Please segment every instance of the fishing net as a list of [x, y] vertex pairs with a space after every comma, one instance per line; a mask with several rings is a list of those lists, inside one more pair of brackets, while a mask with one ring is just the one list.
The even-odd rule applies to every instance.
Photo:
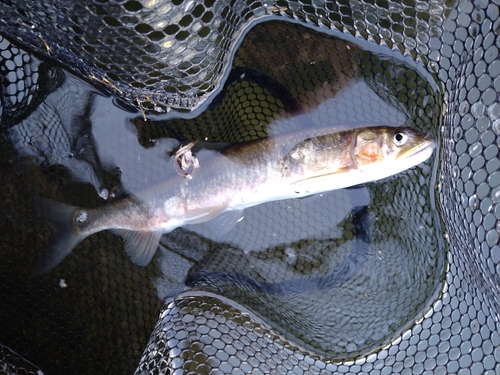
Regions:
[[[300, 1], [296, 2], [210, 1], [59, 1], [2, 2], [0, 8], [1, 140], [0, 193], [2, 197], [0, 282], [0, 373], [22, 373], [251, 374], [495, 374], [500, 372], [499, 280], [500, 190], [500, 59], [500, 4], [494, 1]], [[154, 262], [145, 268], [135, 267], [124, 253], [121, 240], [106, 231], [89, 237], [53, 271], [33, 277], [36, 259], [48, 242], [52, 229], [33, 208], [33, 195], [88, 207], [136, 189], [162, 175], [163, 164], [129, 159], [113, 163], [97, 145], [101, 126], [91, 119], [106, 94], [129, 113], [129, 127], [141, 148], [164, 155], [165, 139], [239, 142], [327, 124], [406, 124], [438, 139], [437, 156], [420, 167], [388, 181], [299, 200], [272, 202], [246, 210], [244, 220], [227, 235], [206, 227], [182, 228], [165, 235]], [[118, 151], [130, 148], [123, 134], [104, 134]]]

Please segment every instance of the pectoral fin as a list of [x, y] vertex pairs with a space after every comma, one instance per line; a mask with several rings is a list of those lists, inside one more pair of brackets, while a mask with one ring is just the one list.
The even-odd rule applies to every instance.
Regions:
[[[338, 188], [341, 188], [346, 186], [345, 178], [344, 174], [351, 169], [347, 168], [340, 168], [336, 171], [331, 173], [312, 175], [309, 177], [298, 180], [290, 184], [293, 190], [294, 188], [294, 192], [303, 196], [310, 195], [320, 192], [320, 191], [331, 190]], [[323, 188], [328, 185], [328, 189]], [[318, 190], [318, 187], [322, 187], [322, 188]]]
[[130, 257], [133, 263], [140, 266], [147, 266], [157, 250], [162, 234], [160, 231], [134, 231], [122, 229], [116, 229], [111, 231], [123, 238], [125, 245], [125, 251]]

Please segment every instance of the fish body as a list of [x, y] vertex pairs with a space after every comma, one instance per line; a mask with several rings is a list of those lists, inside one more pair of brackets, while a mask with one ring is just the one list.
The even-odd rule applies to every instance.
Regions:
[[59, 232], [42, 257], [37, 272], [42, 273], [51, 269], [61, 262], [79, 242], [89, 235], [104, 230], [111, 230], [124, 238], [125, 249], [134, 263], [143, 266], [148, 264], [156, 251], [161, 235], [181, 226], [209, 221], [224, 212], [238, 212], [248, 207], [271, 201], [301, 197], [378, 180], [401, 172], [427, 160], [433, 152], [434, 142], [431, 138], [415, 132], [410, 129], [378, 126], [337, 132], [330, 129], [296, 133], [235, 144], [219, 152], [198, 152], [196, 161], [197, 167], [191, 175], [178, 175], [143, 191], [94, 209], [68, 206], [50, 201], [44, 201], [42, 209], [59, 228]]

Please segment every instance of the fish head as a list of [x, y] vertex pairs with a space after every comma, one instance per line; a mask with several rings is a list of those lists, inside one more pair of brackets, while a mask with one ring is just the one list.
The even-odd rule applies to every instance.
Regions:
[[435, 142], [430, 136], [419, 133], [409, 128], [403, 127], [375, 127], [371, 128], [360, 129], [356, 136], [355, 146], [353, 151], [355, 160], [358, 167], [371, 166], [375, 164], [385, 164], [388, 168], [392, 167], [400, 171], [410, 168], [427, 160], [431, 155], [435, 146]]
[[430, 136], [419, 133], [409, 128], [403, 128], [387, 128], [382, 132], [380, 142], [384, 160], [389, 161], [395, 161], [410, 160], [415, 163], [418, 164], [428, 159], [434, 150], [435, 142]]

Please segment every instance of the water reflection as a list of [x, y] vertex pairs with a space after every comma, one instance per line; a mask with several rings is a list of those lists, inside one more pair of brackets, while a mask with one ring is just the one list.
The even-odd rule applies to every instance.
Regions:
[[[335, 255], [327, 250], [328, 243], [324, 241], [316, 250], [320, 252], [326, 250], [332, 254], [322, 261], [322, 266], [326, 271], [324, 276], [318, 276], [311, 274], [302, 277], [292, 278], [279, 282], [273, 282], [267, 281], [269, 275], [275, 275], [277, 270], [284, 267], [297, 274], [302, 274], [294, 267], [301, 262], [312, 263], [312, 254], [305, 254], [297, 251], [291, 246], [283, 250], [286, 256], [268, 261], [261, 260], [257, 257], [248, 263], [252, 269], [253, 277], [249, 277], [244, 274], [233, 272], [216, 272], [208, 273], [204, 271], [191, 273], [186, 280], [186, 286], [196, 286], [203, 282], [208, 282], [214, 284], [239, 284], [266, 294], [288, 295], [292, 294], [311, 293], [339, 287], [351, 279], [366, 261], [368, 256], [368, 248], [371, 242], [370, 227], [370, 219], [367, 206], [361, 206], [353, 209], [350, 213], [354, 236], [346, 242], [352, 241], [354, 244], [349, 244], [352, 251], [348, 251], [342, 262], [338, 265], [338, 254], [346, 251], [341, 249], [345, 243], [341, 244], [335, 251]], [[224, 246], [234, 249], [234, 244]], [[339, 241], [333, 238], [329, 241]], [[243, 252], [248, 254], [248, 250]]]
[[32, 162], [50, 166], [59, 165], [65, 167], [75, 180], [93, 185], [97, 193], [105, 200], [108, 196], [108, 191], [104, 187], [102, 175], [103, 171], [99, 158], [96, 153], [89, 116], [93, 105], [92, 101], [97, 92], [89, 86], [79, 82], [72, 76], [67, 76], [56, 70], [59, 73], [52, 75], [53, 81], [50, 86], [55, 88], [36, 109], [18, 123], [10, 127], [7, 132], [12, 143], [20, 156], [33, 159]]

